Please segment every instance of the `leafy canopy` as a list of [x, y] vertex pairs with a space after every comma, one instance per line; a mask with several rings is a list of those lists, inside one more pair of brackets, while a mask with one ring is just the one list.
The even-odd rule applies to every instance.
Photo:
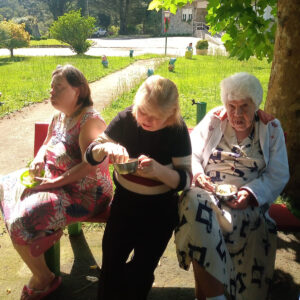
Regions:
[[2, 24], [2, 21], [0, 24], [0, 47], [2, 48], [6, 47], [5, 46], [6, 41], [8, 41], [10, 36], [9, 37], [9, 32], [7, 28]]
[[[276, 8], [277, 0], [258, 0], [254, 1], [250, 0], [208, 0], [208, 13], [206, 17], [207, 22], [210, 27], [210, 32], [214, 34], [223, 32], [222, 40], [226, 49], [230, 54], [231, 57], [234, 56], [241, 60], [249, 59], [253, 54], [259, 59], [267, 58], [269, 62], [272, 61], [276, 27], [276, 18], [277, 12]], [[169, 9], [174, 15], [178, 8], [194, 1], [188, 0], [154, 0], [148, 5], [150, 10], [154, 9], [158, 10], [163, 9]], [[269, 17], [266, 12], [269, 11]]]
[[25, 24], [17, 24], [11, 21], [2, 21], [0, 24], [0, 43], [2, 47], [6, 48], [11, 50], [17, 48], [25, 47], [29, 45], [30, 37], [29, 33], [25, 31]]
[[149, 5], [148, 9], [151, 10], [156, 9], [158, 12], [160, 9], [169, 10], [171, 13], [176, 14], [177, 8], [186, 5], [187, 3], [191, 3], [194, 1], [192, 0], [152, 0]]
[[53, 23], [50, 29], [50, 33], [52, 37], [63, 42], [70, 44], [71, 48], [78, 54], [83, 54], [89, 49], [90, 43], [86, 40], [90, 37], [94, 30], [95, 18], [91, 17], [81, 17], [81, 10], [77, 11], [71, 11], [58, 18], [58, 20]]

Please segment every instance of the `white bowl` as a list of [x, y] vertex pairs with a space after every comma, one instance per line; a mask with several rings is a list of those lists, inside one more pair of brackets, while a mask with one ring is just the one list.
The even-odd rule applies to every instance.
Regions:
[[215, 194], [217, 195], [220, 200], [227, 201], [234, 199], [236, 197], [238, 190], [236, 186], [235, 185], [227, 184], [221, 184], [216, 186]]

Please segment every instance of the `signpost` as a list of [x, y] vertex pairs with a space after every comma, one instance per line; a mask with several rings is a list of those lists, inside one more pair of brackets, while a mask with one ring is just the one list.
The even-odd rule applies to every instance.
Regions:
[[164, 24], [165, 40], [165, 55], [167, 55], [167, 33], [169, 28], [170, 18], [170, 11], [164, 11]]

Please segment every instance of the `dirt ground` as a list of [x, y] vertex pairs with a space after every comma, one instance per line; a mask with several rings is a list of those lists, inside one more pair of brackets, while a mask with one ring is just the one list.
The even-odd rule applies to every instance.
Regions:
[[[85, 275], [96, 276], [98, 271], [88, 268], [96, 263], [101, 266], [101, 237], [104, 229], [94, 228], [85, 228], [84, 235], [69, 239], [67, 234], [63, 236], [61, 243], [61, 265], [63, 284], [49, 299], [95, 299], [97, 284], [87, 281]], [[42, 103], [33, 105], [22, 110], [0, 119], [0, 174], [6, 174], [25, 166], [32, 157], [34, 136], [34, 122], [49, 122], [54, 111], [48, 100]], [[278, 237], [278, 247], [276, 259], [276, 269], [273, 282], [271, 300], [298, 300], [300, 288], [300, 233], [290, 234], [279, 232]], [[150, 295], [149, 300], [180, 299], [193, 299], [193, 276], [191, 271], [187, 272], [179, 269], [174, 248], [173, 240], [171, 240], [165, 253], [161, 260], [161, 264], [156, 271], [156, 280]], [[95, 106], [99, 111], [108, 104], [119, 94], [132, 87], [145, 76], [148, 68], [154, 68], [159, 62], [158, 60], [138, 61], [125, 69], [114, 73], [90, 85]], [[18, 299], [22, 286], [29, 280], [30, 272], [13, 250], [1, 219], [0, 224], [0, 299]]]

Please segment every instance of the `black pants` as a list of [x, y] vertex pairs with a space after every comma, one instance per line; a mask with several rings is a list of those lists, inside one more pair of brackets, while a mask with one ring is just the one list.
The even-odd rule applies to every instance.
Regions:
[[[154, 271], [166, 247], [178, 220], [177, 203], [177, 194], [169, 193], [161, 195], [149, 196], [132, 193], [117, 186], [111, 210], [111, 215], [106, 226], [103, 238], [103, 257], [98, 298], [102, 300], [142, 300], [146, 299], [154, 280]], [[129, 256], [132, 250], [134, 250], [134, 256], [128, 261]]]

